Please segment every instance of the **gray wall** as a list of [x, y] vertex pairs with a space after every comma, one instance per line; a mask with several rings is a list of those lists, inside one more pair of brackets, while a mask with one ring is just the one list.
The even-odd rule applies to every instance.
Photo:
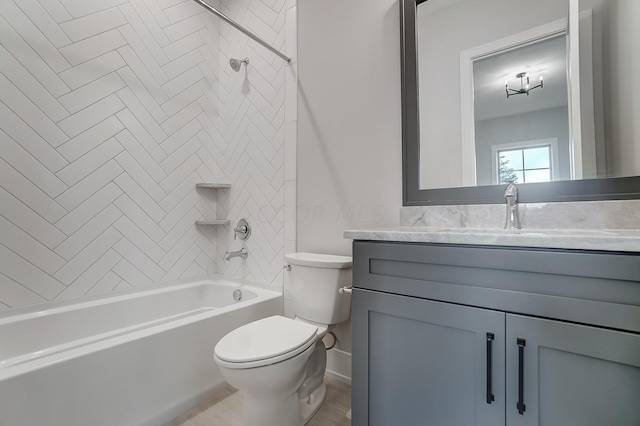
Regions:
[[487, 120], [475, 122], [477, 178], [478, 185], [492, 185], [492, 166], [491, 149], [492, 145], [540, 139], [558, 138], [558, 159], [560, 180], [570, 180], [570, 165], [568, 115], [567, 107], [560, 107], [550, 109]]
[[[337, 0], [307, 1], [298, 2], [298, 73], [299, 83], [298, 106], [298, 196], [297, 250], [302, 251], [351, 255], [351, 241], [342, 239], [343, 230], [350, 228], [375, 227], [398, 225], [401, 196], [401, 135], [399, 5], [396, 0], [355, 0], [347, 2]], [[339, 348], [350, 353], [350, 335], [348, 325], [338, 328]]]

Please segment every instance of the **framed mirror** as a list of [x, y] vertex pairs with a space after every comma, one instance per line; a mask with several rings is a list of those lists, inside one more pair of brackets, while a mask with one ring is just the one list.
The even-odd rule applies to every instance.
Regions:
[[640, 91], [632, 81], [640, 72], [640, 61], [634, 41], [640, 39], [636, 23], [640, 18], [640, 3], [635, 0], [542, 0], [533, 5], [520, 0], [400, 0], [401, 11], [403, 140], [403, 202], [405, 206], [428, 205], [504, 203], [504, 182], [514, 180], [519, 186], [519, 202], [577, 201], [640, 198]]

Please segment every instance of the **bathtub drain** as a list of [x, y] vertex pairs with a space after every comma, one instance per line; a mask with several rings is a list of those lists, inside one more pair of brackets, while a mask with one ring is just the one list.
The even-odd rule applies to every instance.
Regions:
[[236, 301], [240, 301], [242, 298], [242, 294], [241, 290], [237, 289], [233, 291], [233, 299]]

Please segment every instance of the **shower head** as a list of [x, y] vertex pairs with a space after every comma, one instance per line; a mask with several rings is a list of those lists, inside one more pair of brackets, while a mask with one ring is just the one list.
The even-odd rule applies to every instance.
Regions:
[[229, 62], [231, 67], [233, 71], [237, 72], [241, 69], [241, 64], [244, 64], [246, 67], [249, 63], [249, 59], [247, 58], [241, 60], [232, 58]]

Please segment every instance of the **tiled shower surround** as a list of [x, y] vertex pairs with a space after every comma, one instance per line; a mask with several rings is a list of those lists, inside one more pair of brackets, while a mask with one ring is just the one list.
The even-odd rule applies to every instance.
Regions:
[[[295, 207], [285, 208], [285, 144], [293, 148], [293, 186], [295, 195], [295, 116], [285, 100], [295, 83], [295, 69], [190, 0], [1, 0], [0, 13], [0, 309], [218, 272], [281, 286], [286, 221], [295, 226]], [[286, 50], [286, 26], [295, 26], [295, 5], [285, 0], [211, 1], [215, 6], [281, 50]], [[246, 262], [221, 260], [226, 249], [240, 249], [240, 241], [233, 241], [231, 227], [195, 226], [198, 218], [228, 218], [234, 223], [247, 216], [253, 225], [252, 237], [246, 244], [250, 254]], [[232, 188], [223, 190], [195, 189], [196, 182], [231, 182]], [[249, 67], [235, 74], [227, 64], [230, 57], [250, 59]]]

